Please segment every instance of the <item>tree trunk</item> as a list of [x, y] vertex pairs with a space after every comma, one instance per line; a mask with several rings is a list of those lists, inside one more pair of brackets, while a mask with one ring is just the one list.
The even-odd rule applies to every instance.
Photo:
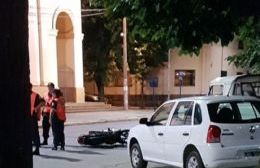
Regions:
[[98, 91], [98, 95], [99, 99], [100, 102], [104, 102], [104, 82], [101, 80], [97, 80], [96, 82]]
[[141, 79], [141, 109], [144, 109], [145, 105], [144, 98], [144, 79]]
[[1, 110], [0, 125], [0, 168], [33, 168], [32, 159], [32, 152], [31, 129], [30, 113], [29, 106], [30, 108], [29, 85], [30, 80], [29, 77], [29, 61], [28, 38], [28, 0], [6, 0], [1, 2], [0, 11], [1, 11], [0, 18], [1, 25], [0, 28], [0, 59], [1, 57], [0, 68], [1, 77], [0, 84], [0, 94], [1, 92], [0, 101]]

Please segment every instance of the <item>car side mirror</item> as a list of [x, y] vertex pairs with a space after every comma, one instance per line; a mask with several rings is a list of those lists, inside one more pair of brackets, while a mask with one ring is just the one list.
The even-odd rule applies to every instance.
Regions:
[[143, 124], [148, 125], [148, 118], [142, 118], [139, 120], [139, 124]]

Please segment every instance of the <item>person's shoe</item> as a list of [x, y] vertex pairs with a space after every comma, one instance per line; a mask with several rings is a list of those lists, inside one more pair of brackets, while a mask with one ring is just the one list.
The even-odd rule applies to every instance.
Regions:
[[52, 149], [53, 150], [57, 150], [57, 147], [54, 146]]
[[64, 151], [65, 149], [64, 145], [63, 147], [60, 148], [60, 150]]
[[36, 149], [33, 153], [33, 155], [40, 155], [39, 149]]
[[42, 145], [48, 145], [48, 143], [45, 139], [41, 144]]

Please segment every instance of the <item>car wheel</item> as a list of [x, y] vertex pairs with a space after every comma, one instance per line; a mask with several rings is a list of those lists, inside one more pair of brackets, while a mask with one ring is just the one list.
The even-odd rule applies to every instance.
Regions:
[[131, 164], [133, 168], [146, 168], [147, 166], [147, 161], [143, 160], [142, 152], [141, 151], [140, 147], [138, 143], [135, 143], [131, 146], [130, 153]]
[[204, 168], [204, 165], [200, 156], [198, 152], [197, 151], [193, 151], [189, 153], [185, 160], [185, 168]]

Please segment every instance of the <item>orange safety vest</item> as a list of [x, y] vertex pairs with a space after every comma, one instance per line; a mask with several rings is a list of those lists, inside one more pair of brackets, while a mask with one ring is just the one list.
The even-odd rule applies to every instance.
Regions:
[[34, 106], [37, 94], [36, 93], [32, 91], [31, 94], [30, 98], [31, 100], [31, 108], [30, 109], [31, 115], [32, 117], [34, 112], [35, 112], [37, 116], [37, 120], [40, 120], [40, 113], [38, 108], [36, 112], [35, 109], [35, 107]]
[[30, 96], [31, 101], [31, 105], [30, 109], [31, 115], [32, 117], [34, 110], [34, 106], [37, 94], [36, 93], [32, 91], [31, 94], [31, 98]]
[[45, 104], [43, 112], [50, 113], [51, 111], [51, 107], [52, 97], [48, 95], [50, 94], [46, 93], [44, 96]]
[[59, 98], [56, 98], [53, 100], [57, 101], [57, 107], [56, 111], [57, 117], [59, 120], [66, 121], [65, 108], [65, 103], [63, 99]]

